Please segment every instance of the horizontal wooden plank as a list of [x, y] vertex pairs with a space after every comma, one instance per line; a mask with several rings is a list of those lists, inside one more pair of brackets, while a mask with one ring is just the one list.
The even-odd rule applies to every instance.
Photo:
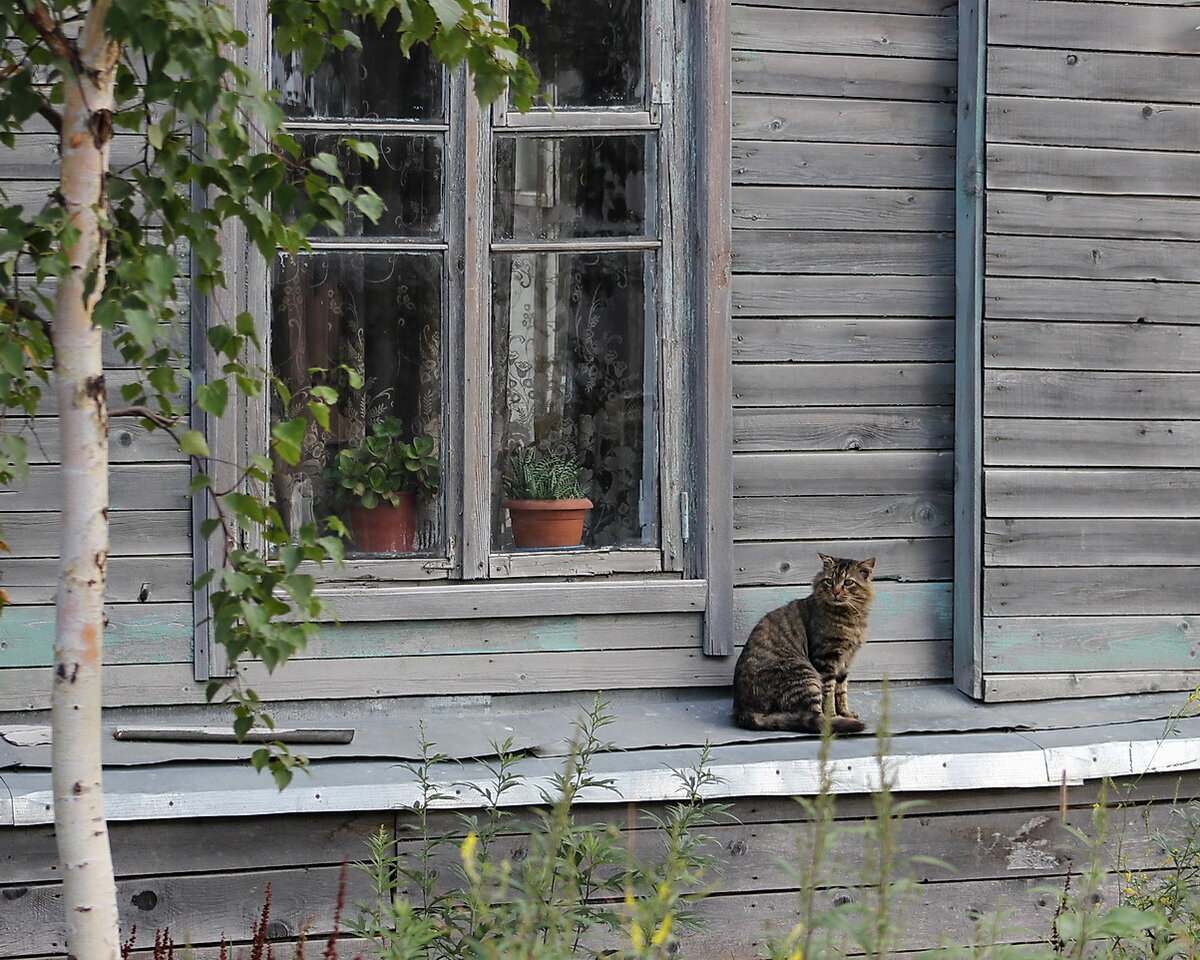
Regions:
[[[109, 520], [111, 543], [109, 556], [183, 555], [190, 554], [190, 512], [185, 510], [167, 511], [122, 511], [111, 514]], [[6, 515], [4, 522], [6, 541], [11, 549], [10, 557], [31, 558], [51, 558], [59, 555], [59, 515], [55, 512]]]
[[875, 12], [887, 11], [901, 13], [934, 16], [954, 16], [958, 10], [954, 0], [875, 0], [753, 0], [748, 5], [760, 7], [775, 7], [791, 9], [811, 9], [831, 11], [841, 10], [846, 11]]
[[1194, 54], [1200, 52], [1200, 41], [1196, 37], [1194, 11], [1168, 5], [1148, 6], [1105, 3], [1053, 2], [1049, 0], [993, 0], [989, 5], [988, 36], [990, 44], [1032, 47], [1129, 52]]
[[742, 318], [733, 322], [733, 358], [735, 362], [792, 361], [851, 362], [904, 361], [951, 361], [954, 357], [954, 321], [950, 318], [889, 318], [869, 319], [847, 318], [821, 319]]
[[950, 494], [924, 495], [819, 495], [815, 496], [735, 498], [733, 504], [734, 540], [768, 539], [781, 529], [802, 529], [811, 537], [905, 537], [948, 536], [952, 528], [952, 505]]
[[1200, 612], [1200, 604], [1195, 587], [1200, 568], [1164, 566], [1142, 568], [1133, 573], [1128, 567], [1040, 567], [984, 568], [983, 611], [984, 616], [1054, 616], [1195, 615]]
[[[172, 510], [187, 509], [190, 503], [185, 491], [191, 474], [189, 463], [111, 463], [109, 470], [109, 507], [111, 511], [134, 510]], [[30, 467], [28, 480], [6, 487], [0, 487], [0, 511], [10, 514], [61, 509], [63, 494], [62, 468], [57, 465], [36, 465]]]
[[953, 315], [954, 286], [952, 277], [871, 276], [799, 276], [772, 274], [742, 274], [733, 276], [732, 287], [733, 316], [818, 316], [940, 317]]
[[1025, 674], [985, 674], [983, 678], [983, 699], [988, 702], [1005, 702], [1056, 699], [1066, 697], [1095, 697], [1122, 696], [1169, 691], [1191, 691], [1200, 686], [1200, 670], [1146, 671], [1124, 671], [1089, 673], [1073, 672], [1041, 676]]
[[1119, 373], [1096, 371], [1051, 371], [989, 370], [984, 375], [984, 416], [1122, 419], [1200, 419], [1200, 373]]
[[733, 264], [734, 272], [759, 273], [822, 274], [835, 273], [949, 276], [953, 274], [954, 252], [953, 236], [948, 233], [895, 232], [882, 230], [858, 231], [783, 230], [755, 228], [733, 230]]
[[983, 619], [983, 644], [985, 671], [1004, 673], [1052, 673], [1118, 671], [1135, 667], [1140, 670], [1184, 670], [1196, 668], [1200, 654], [1200, 617], [988, 617]]
[[[131, 604], [111, 604], [105, 607], [107, 622], [104, 641], [104, 664], [145, 663], [187, 663], [190, 669], [193, 632], [193, 609], [191, 603], [135, 603]], [[51, 606], [16, 606], [6, 609], [0, 617], [0, 668], [37, 667], [44, 671], [38, 684], [49, 691], [49, 676], [44, 669], [53, 663], [52, 649], [55, 630], [55, 608]], [[7, 670], [0, 674], [0, 689], [7, 683], [11, 674]]]
[[1200, 282], [1200, 243], [1189, 241], [1095, 238], [1007, 236], [988, 237], [986, 268], [989, 275], [1146, 281], [1151, 280]]
[[[106, 389], [111, 407], [122, 407], [121, 388], [126, 385], [141, 382], [140, 373], [131, 369], [110, 369], [104, 371]], [[58, 412], [58, 398], [54, 389], [43, 390], [36, 412], [39, 418], [56, 416]], [[182, 401], [182, 396], [188, 389], [188, 382], [182, 370], [176, 378], [182, 394], [174, 398], [178, 401]]]
[[734, 50], [755, 50], [864, 56], [913, 57], [954, 60], [957, 52], [957, 22], [955, 17], [911, 16], [900, 14], [841, 12], [835, 14], [822, 10], [777, 9], [734, 5], [731, 12], [732, 46]]
[[376, 585], [364, 586], [342, 584], [317, 590], [334, 606], [334, 618], [343, 622], [392, 621], [399, 619], [457, 620], [528, 616], [532, 610], [546, 616], [589, 615], [623, 612], [628, 613], [703, 612], [706, 600], [706, 586], [703, 580], [624, 580], [598, 583], [434, 583], [411, 586]]
[[1200, 284], [1065, 279], [1015, 278], [988, 278], [985, 282], [985, 309], [987, 318], [1135, 322], [1200, 323], [1194, 305], [1200, 297]]
[[[1040, 946], [1052, 927], [1057, 896], [1048, 892], [1045, 878], [979, 880], [915, 885], [912, 895], [902, 901], [905, 905], [888, 932], [889, 955], [901, 960], [906, 952], [948, 944], [972, 944], [985, 934], [990, 943], [1033, 942]], [[708, 898], [694, 903], [695, 913], [704, 920], [704, 927], [679, 932], [680, 956], [689, 957], [735, 958], [769, 956], [773, 941], [802, 922], [803, 899], [792, 890], [777, 892], [756, 892]], [[824, 915], [835, 914], [836, 907], [857, 895], [842, 884], [843, 876], [831, 867], [830, 885], [816, 894], [815, 910]], [[1116, 882], [1109, 881], [1103, 887], [1105, 905], [1117, 904]], [[1020, 955], [1017, 950], [991, 947], [1008, 956]], [[988, 921], [995, 910], [1004, 919], [993, 924]], [[990, 837], [985, 827], [980, 827], [983, 843]], [[1042, 849], [1031, 847], [1031, 856]]]
[[[818, 218], [813, 228], [836, 228], [868, 225], [878, 219], [899, 229], [946, 229], [953, 224], [953, 195], [895, 197], [874, 191], [864, 197], [861, 191], [847, 193], [850, 220], [820, 219], [820, 212], [829, 206], [820, 202], [823, 196], [799, 189], [824, 187], [893, 188], [915, 191], [950, 188], [953, 184], [953, 147], [853, 144], [787, 143], [776, 141], [735, 141], [732, 146], [732, 175], [734, 184], [774, 184], [791, 191], [795, 199], [781, 211], [754, 202], [747, 211], [746, 188], [734, 187], [734, 225], [745, 225], [746, 220], [768, 226], [775, 223], [804, 229], [808, 221], [802, 212], [806, 203], [814, 206]], [[775, 191], [781, 201], [786, 196], [780, 191]]]
[[910, 363], [840, 364], [793, 363], [789, 364], [735, 364], [733, 374], [735, 407], [787, 407], [845, 405], [948, 405], [952, 403], [954, 371], [951, 363]]
[[1084, 518], [1089, 517], [1133, 518], [1140, 517], [1176, 518], [1196, 515], [1200, 501], [1200, 471], [1171, 469], [1077, 469], [989, 469], [986, 475], [986, 511], [992, 517]]
[[[123, 417], [110, 421], [109, 444], [109, 460], [116, 463], [187, 462], [187, 457], [179, 451], [177, 444], [165, 430], [146, 430], [136, 419]], [[60, 463], [62, 450], [57, 418], [33, 419], [12, 417], [5, 420], [2, 432], [25, 437], [29, 464]]]
[[[733, 658], [706, 657], [697, 643], [695, 649], [633, 650], [616, 655], [609, 651], [578, 653], [547, 652], [468, 656], [431, 656], [393, 659], [384, 658], [295, 660], [269, 677], [258, 663], [246, 663], [242, 669], [245, 682], [267, 701], [303, 700], [319, 687], [323, 699], [402, 696], [476, 695], [549, 691], [610, 690], [729, 685], [732, 676]], [[190, 664], [113, 665], [105, 670], [104, 705], [109, 706], [204, 702], [204, 684], [192, 681]], [[49, 706], [49, 683], [45, 667], [11, 669], [0, 672], [0, 710], [45, 709]]]
[[902, 452], [853, 452], [749, 453], [735, 455], [733, 470], [735, 496], [787, 496], [840, 493], [851, 495], [937, 493], [950, 490], [952, 482], [952, 451], [906, 451]]
[[983, 347], [985, 366], [995, 368], [1123, 370], [1153, 372], [1194, 372], [1200, 364], [1200, 325], [1170, 325], [1154, 323], [1048, 323], [1033, 321], [988, 321], [984, 327]]
[[839, 407], [825, 408], [738, 408], [733, 413], [733, 442], [735, 451], [952, 449], [954, 439], [953, 408], [949, 406], [903, 407]]
[[955, 111], [953, 104], [941, 102], [884, 101], [863, 99], [800, 97], [741, 94], [733, 99], [732, 116], [732, 135], [735, 140], [776, 140], [802, 142], [941, 145], [948, 146], [954, 143]]
[[[61, 166], [58, 135], [48, 131], [19, 133], [15, 135], [13, 146], [0, 151], [0, 180], [34, 180], [55, 181], [59, 179]], [[114, 131], [115, 135], [110, 138], [110, 167], [121, 168], [140, 161], [147, 141], [143, 137], [122, 131]], [[52, 187], [43, 185], [43, 198]]]
[[1200, 157], [1193, 153], [998, 143], [988, 143], [987, 160], [987, 189], [1074, 193], [1153, 195], [1172, 197], [1200, 197]]
[[[695, 614], [658, 614], [540, 617], [446, 621], [410, 620], [386, 622], [352, 622], [326, 625], [292, 660], [442, 656], [487, 656], [547, 652], [622, 651], [633, 649], [699, 648], [701, 623]], [[105, 634], [105, 663], [117, 664], [182, 662], [191, 660], [190, 606], [186, 611], [174, 611], [160, 605], [124, 605], [111, 608], [119, 620]], [[17, 613], [14, 644], [0, 640], [0, 668], [52, 665], [53, 619], [43, 608], [13, 608]], [[156, 607], [174, 619], [162, 626], [155, 618]], [[6, 613], [0, 621], [0, 639], [5, 636]], [[21, 616], [26, 610], [38, 610], [39, 617]], [[186, 613], [187, 631], [182, 627]]]
[[[858, 559], [876, 557], [876, 576], [896, 577], [906, 581], [924, 581], [945, 580], [952, 577], [952, 540], [948, 538], [902, 540], [873, 539], [869, 540], [780, 540], [769, 542], [739, 542], [734, 549], [735, 586], [809, 584], [821, 565], [816, 553]], [[793, 529], [779, 531], [780, 537], [807, 533]]]
[[[118, 878], [268, 869], [274, 867], [338, 866], [360, 846], [381, 828], [391, 831], [395, 815], [388, 813], [293, 814], [271, 817], [234, 817], [185, 820], [113, 821], [108, 825], [115, 873]], [[52, 825], [6, 829], [4, 850], [0, 854], [0, 884], [24, 884], [57, 880], [60, 874]], [[259, 843], [269, 833], [270, 843]]]
[[732, 81], [734, 94], [773, 94], [794, 96], [845, 97], [869, 99], [954, 102], [957, 85], [956, 63], [950, 60], [912, 59], [889, 57], [844, 56], [756, 51], [734, 51], [732, 55]]
[[[178, 944], [215, 944], [222, 936], [233, 942], [249, 942], [251, 927], [261, 912], [268, 882], [271, 888], [271, 917], [280, 935], [294, 935], [306, 930], [315, 936], [331, 929], [342, 867], [334, 866], [226, 874], [136, 878], [117, 881], [117, 895], [122, 931], [137, 925], [140, 931], [168, 928]], [[12, 956], [64, 951], [65, 925], [61, 888], [59, 884], [33, 885], [21, 899], [19, 909], [0, 910], [0, 940]], [[348, 870], [346, 886], [347, 903], [366, 902], [370, 895], [369, 881], [364, 871]], [[152, 941], [154, 937], [143, 935], [138, 942]]]
[[[1188, 150], [1200, 139], [1200, 107], [1192, 104], [1166, 103], [1158, 100], [1130, 102], [1111, 100], [1047, 99], [1028, 97], [988, 96], [987, 101], [988, 139], [1001, 142], [1144, 150]], [[1066, 92], [1059, 92], [1056, 97], [1067, 97]]]
[[1098, 196], [992, 190], [987, 195], [988, 235], [1007, 234], [1135, 239], [1200, 240], [1200, 200], [1181, 198]]
[[[1059, 566], [1082, 567], [1200, 566], [1200, 519], [1174, 517], [1170, 519], [1152, 518], [993, 519], [984, 522], [984, 562], [994, 566]], [[1130, 579], [1138, 579], [1138, 571], [1129, 571]]]
[[[947, 583], [895, 583], [883, 582], [876, 585], [876, 595], [870, 613], [868, 635], [874, 641], [941, 639], [951, 637], [951, 585]], [[743, 642], [759, 619], [767, 613], [811, 592], [807, 586], [777, 587], [743, 587], [735, 590], [735, 632], [739, 643]], [[816, 564], [809, 564], [810, 573], [817, 572]], [[866, 678], [856, 673], [858, 679]]]
[[[107, 565], [106, 597], [109, 603], [190, 602], [192, 595], [192, 560], [186, 556], [151, 556], [142, 557], [115, 557]], [[6, 559], [0, 565], [0, 584], [14, 604], [50, 604], [54, 602], [57, 573], [57, 560], [49, 558], [37, 559]], [[0, 635], [4, 629], [0, 623]]]
[[699, 649], [702, 623], [695, 613], [625, 613], [584, 616], [531, 616], [496, 619], [372, 622], [349, 622], [325, 625], [296, 659], [330, 659], [408, 656], [488, 655], [548, 652], [578, 653], [587, 651], [680, 648]]
[[990, 46], [987, 73], [989, 95], [1009, 95], [1184, 103], [1196, 103], [1195, 62], [1187, 56], [1145, 55], [1079, 51], [1073, 48], [1048, 52], [1044, 49]]
[[[985, 463], [990, 466], [1071, 466], [1094, 467], [1116, 466], [1139, 467], [1200, 467], [1200, 422], [1171, 420], [1149, 421], [1127, 420], [1058, 420], [1007, 418], [985, 418], [983, 423]], [[1129, 482], [1134, 483], [1159, 475], [1157, 471], [1148, 471]], [[992, 476], [1004, 476], [994, 471]]]

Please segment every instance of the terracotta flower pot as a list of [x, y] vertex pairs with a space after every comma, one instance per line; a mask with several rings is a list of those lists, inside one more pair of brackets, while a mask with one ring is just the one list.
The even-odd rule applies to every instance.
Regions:
[[412, 551], [416, 530], [416, 514], [415, 495], [413, 491], [403, 491], [398, 494], [400, 501], [399, 507], [386, 502], [368, 509], [356, 503], [348, 508], [348, 518], [354, 540], [355, 549], [364, 553], [406, 553]]
[[594, 504], [588, 499], [569, 499], [565, 500], [505, 500], [504, 505], [509, 511], [515, 543], [520, 548], [553, 547], [573, 547], [581, 544], [585, 519], [588, 511]]

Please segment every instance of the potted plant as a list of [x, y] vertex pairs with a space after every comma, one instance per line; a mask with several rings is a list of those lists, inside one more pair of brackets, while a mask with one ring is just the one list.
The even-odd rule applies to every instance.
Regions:
[[586, 497], [580, 481], [580, 466], [576, 456], [560, 453], [539, 451], [533, 448], [519, 448], [508, 457], [508, 471], [504, 478], [506, 498], [504, 505], [509, 511], [515, 543], [520, 548], [573, 547], [581, 544], [586, 513], [594, 505]]
[[334, 491], [336, 505], [344, 507], [356, 549], [365, 553], [402, 553], [411, 552], [416, 532], [416, 494], [429, 495], [438, 490], [439, 478], [435, 439], [429, 436], [417, 436], [408, 441], [402, 440], [403, 424], [398, 418], [388, 416], [371, 425], [369, 434], [359, 446], [340, 451], [326, 472], [326, 480]]

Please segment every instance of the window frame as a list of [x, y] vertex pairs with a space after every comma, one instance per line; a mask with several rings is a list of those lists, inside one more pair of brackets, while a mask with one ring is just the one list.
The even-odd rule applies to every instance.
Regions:
[[[488, 348], [490, 321], [473, 337], [465, 335], [472, 317], [490, 319], [489, 273], [492, 176], [489, 152], [497, 133], [565, 132], [535, 114], [508, 114], [502, 127], [483, 122], [505, 107], [481, 108], [460, 72], [449, 83], [444, 177], [447, 183], [471, 183], [476, 217], [462, 191], [445, 190], [446, 247], [443, 355], [445, 403], [442, 448], [446, 556], [350, 561], [342, 571], [317, 570], [320, 593], [333, 601], [362, 593], [365, 583], [381, 603], [339, 613], [343, 619], [419, 619], [452, 599], [465, 607], [537, 582], [603, 585], [604, 602], [614, 613], [624, 609], [622, 581], [640, 596], [651, 585], [661, 593], [663, 610], [688, 609], [705, 614], [704, 653], [723, 656], [733, 652], [730, 280], [730, 41], [728, 4], [713, 0], [678, 7], [665, 0], [647, 0], [648, 102], [647, 112], [587, 111], [589, 121], [602, 131], [637, 129], [630, 121], [658, 123], [660, 170], [668, 171], [674, 156], [685, 174], [658, 203], [660, 250], [658, 303], [664, 305], [659, 333], [659, 461], [661, 520], [659, 547], [573, 550], [569, 567], [546, 555], [493, 551], [490, 527], [490, 464], [487, 457], [467, 458], [463, 451], [490, 448], [490, 403], [468, 405], [491, 388]], [[234, 227], [224, 240], [230, 251], [229, 290], [213, 298], [214, 317], [247, 311], [259, 319], [268, 356], [270, 337], [270, 266]], [[243, 399], [220, 426], [207, 425], [218, 455], [243, 464], [251, 453], [265, 448], [269, 432], [269, 402], [261, 397]], [[269, 71], [270, 36], [264, 0], [238, 0], [238, 17], [250, 38], [246, 62]], [[196, 680], [224, 673], [198, 611], [195, 664]], [[196, 538], [196, 570], [211, 566], [206, 544]], [[556, 602], [538, 612], [548, 616], [569, 614], [577, 599], [562, 608]], [[429, 124], [410, 120], [395, 127], [414, 130]], [[646, 563], [646, 554], [662, 555], [666, 561]], [[362, 123], [381, 133], [388, 124]], [[662, 17], [669, 17], [674, 28], [662, 30]], [[480, 131], [472, 148], [469, 131]]]

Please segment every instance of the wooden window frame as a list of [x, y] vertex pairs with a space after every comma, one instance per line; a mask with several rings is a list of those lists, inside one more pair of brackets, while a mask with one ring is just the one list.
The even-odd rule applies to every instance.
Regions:
[[[379, 602], [361, 608], [377, 619], [414, 620], [448, 603], [459, 604], [464, 619], [472, 608], [525, 594], [531, 578], [547, 585], [583, 577], [616, 577], [553, 592], [567, 600], [540, 605], [538, 613], [563, 616], [579, 606], [579, 590], [593, 589], [606, 610], [618, 613], [643, 600], [648, 587], [662, 592], [664, 609], [693, 609], [704, 613], [704, 653], [723, 657], [733, 653], [732, 472], [732, 412], [730, 306], [731, 85], [729, 5], [716, 0], [683, 5], [667, 0], [648, 0], [652, 16], [678, 18], [678, 30], [665, 33], [689, 49], [662, 51], [664, 30], [648, 30], [652, 110], [633, 113], [587, 112], [595, 130], [637, 130], [658, 122], [659, 136], [675, 140], [660, 147], [662, 157], [695, 158], [673, 203], [660, 202], [659, 221], [662, 251], [660, 303], [670, 300], [671, 321], [659, 331], [680, 338], [669, 365], [665, 348], [658, 366], [682, 388], [660, 426], [671, 420], [659, 449], [662, 515], [660, 547], [577, 551], [570, 566], [561, 566], [550, 556], [499, 553], [490, 548], [490, 466], [484, 457], [458, 461], [463, 450], [489, 448], [487, 414], [466, 417], [473, 396], [491, 389], [485, 330], [472, 339], [464, 336], [469, 316], [489, 318], [486, 277], [490, 224], [471, 219], [459, 191], [447, 190], [447, 284], [477, 300], [475, 304], [451, 292], [445, 301], [449, 315], [443, 353], [461, 373], [461, 387], [446, 379], [449, 406], [443, 443], [448, 550], [444, 558], [353, 560], [332, 579], [324, 571], [321, 592], [332, 599], [359, 599], [366, 582]], [[446, 181], [473, 184], [476, 210], [490, 211], [491, 168], [483, 164], [497, 126], [483, 126], [482, 111], [460, 77], [450, 89], [450, 111], [463, 110], [466, 123], [449, 122], [446, 155]], [[220, 318], [246, 311], [259, 318], [269, 344], [269, 265], [249, 246], [242, 231], [233, 226], [222, 240], [230, 251], [229, 286], [208, 307]], [[223, 421], [206, 425], [216, 455], [234, 465], [267, 446], [270, 413], [265, 398], [240, 398]], [[239, 0], [235, 12], [248, 36], [247, 64], [270, 64], [264, 0]], [[198, 681], [229, 672], [218, 660], [206, 622], [207, 594], [197, 594], [194, 676]], [[508, 114], [503, 130], [568, 132], [543, 116]], [[210, 568], [209, 545], [195, 537], [196, 572]], [[681, 66], [691, 72], [685, 82], [663, 82]], [[464, 143], [466, 129], [482, 130], [474, 150]], [[669, 125], [654, 115], [666, 104], [674, 104]], [[212, 355], [198, 352], [196, 362], [200, 376]], [[576, 133], [582, 112], [566, 119]], [[408, 123], [405, 132], [429, 125]]]

